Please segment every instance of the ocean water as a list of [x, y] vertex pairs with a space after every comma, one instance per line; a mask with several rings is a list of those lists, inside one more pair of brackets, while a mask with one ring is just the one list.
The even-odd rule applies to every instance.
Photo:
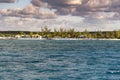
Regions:
[[63, 41], [45, 40], [0, 40], [0, 80], [120, 80], [120, 41], [96, 41], [98, 40], [88, 41], [90, 40], [80, 41]]

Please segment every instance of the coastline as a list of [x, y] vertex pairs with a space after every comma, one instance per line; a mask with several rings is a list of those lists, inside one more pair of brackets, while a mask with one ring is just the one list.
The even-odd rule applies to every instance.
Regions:
[[6, 37], [2, 37], [4, 38], [0, 37], [0, 40], [114, 40], [115, 41], [120, 40], [120, 39], [112, 39], [102, 38], [104, 39], [100, 38], [49, 38], [51, 39], [43, 38], [20, 38]]

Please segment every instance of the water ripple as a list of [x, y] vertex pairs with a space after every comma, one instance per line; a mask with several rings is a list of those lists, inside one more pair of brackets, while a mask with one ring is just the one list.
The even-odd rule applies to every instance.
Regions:
[[120, 48], [120, 41], [54, 41], [50, 40], [46, 41], [35, 41], [29, 40], [31, 41], [23, 40], [7, 40], [5, 41], [1, 40], [0, 43], [0, 80], [120, 80]]

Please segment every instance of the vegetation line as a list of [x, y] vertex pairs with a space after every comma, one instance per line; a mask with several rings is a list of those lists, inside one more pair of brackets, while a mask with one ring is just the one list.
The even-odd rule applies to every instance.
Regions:
[[116, 31], [105, 31], [107, 32], [103, 31], [90, 32], [87, 30], [82, 31], [84, 32], [75, 31], [75, 29], [73, 28], [69, 28], [71, 29], [67, 30], [63, 28], [58, 29], [54, 29], [54, 31], [50, 31], [52, 30], [47, 27], [45, 27], [40, 30], [42, 31], [37, 32], [33, 32], [25, 31], [21, 32], [23, 31], [0, 31], [0, 37], [10, 37], [23, 36], [27, 36], [31, 38], [33, 37], [37, 37], [42, 36], [42, 38], [100, 38], [104, 39], [102, 38], [111, 39], [120, 39], [120, 30]]

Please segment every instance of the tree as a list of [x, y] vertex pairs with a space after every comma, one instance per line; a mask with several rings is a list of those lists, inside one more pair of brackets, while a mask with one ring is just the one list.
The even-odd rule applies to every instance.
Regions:
[[29, 32], [31, 33], [29, 34], [32, 39], [33, 33], [33, 32]]
[[105, 38], [110, 38], [111, 35], [110, 32], [106, 32], [105, 34]]
[[54, 29], [53, 35], [54, 37], [58, 37], [59, 31], [58, 33], [57, 29]]
[[44, 37], [48, 38], [48, 34], [52, 34], [49, 32], [51, 32], [51, 28], [50, 30], [49, 28], [45, 26], [45, 27], [41, 29], [42, 32]]
[[88, 38], [92, 37], [91, 36], [91, 35], [86, 28], [83, 33], [84, 36]]
[[114, 34], [115, 38], [120, 38], [120, 30], [118, 31], [114, 31]]
[[81, 32], [75, 32], [75, 38], [79, 38], [81, 34]]
[[25, 33], [21, 31], [20, 34], [21, 35], [25, 35]]
[[65, 36], [66, 30], [62, 28], [59, 29], [59, 35], [58, 33], [59, 37], [64, 38]]
[[104, 38], [104, 36], [102, 32], [103, 31], [98, 31], [97, 34], [97, 38]]
[[68, 33], [69, 33], [71, 38], [74, 38], [75, 36], [75, 32], [74, 28], [70, 28], [68, 31]]

